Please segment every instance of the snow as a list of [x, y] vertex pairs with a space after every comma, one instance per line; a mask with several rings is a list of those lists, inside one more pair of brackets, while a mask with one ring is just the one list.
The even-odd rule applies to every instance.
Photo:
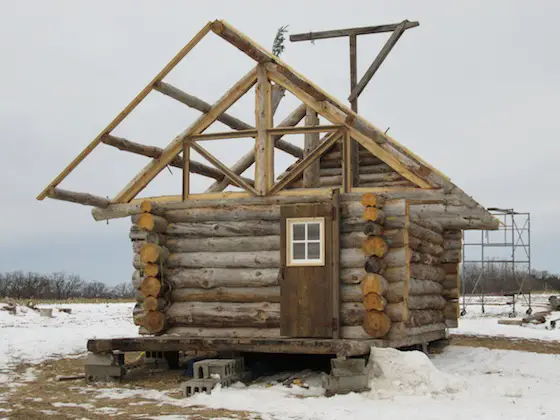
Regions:
[[[524, 317], [529, 306], [525, 299], [519, 298], [516, 304], [517, 317], [509, 318], [513, 306], [505, 304], [512, 298], [497, 296], [493, 297], [485, 296], [485, 313], [482, 312], [480, 297], [473, 296], [465, 298], [467, 313], [459, 319], [459, 328], [449, 330], [451, 335], [456, 334], [490, 336], [510, 337], [548, 341], [560, 341], [560, 321], [555, 329], [550, 329], [550, 320], [560, 320], [560, 312], [556, 311], [547, 316], [547, 322], [543, 324], [527, 324], [520, 326], [498, 324], [498, 319], [520, 319]], [[533, 313], [547, 310], [548, 294], [532, 295], [532, 303]], [[461, 308], [463, 304], [461, 299]]]
[[[0, 343], [0, 373], [4, 367], [24, 362], [29, 363], [38, 363], [51, 358], [59, 358], [63, 356], [85, 352], [87, 340], [98, 337], [138, 336], [138, 328], [132, 323], [132, 313], [133, 303], [114, 303], [110, 304], [83, 304], [41, 305], [41, 307], [54, 307], [53, 318], [41, 317], [37, 312], [25, 307], [19, 307], [15, 316], [0, 310], [0, 335], [2, 339]], [[58, 307], [72, 308], [72, 314], [56, 311]]]
[[[270, 385], [274, 378], [246, 386], [240, 383], [228, 388], [217, 387], [211, 394], [199, 394], [187, 399], [177, 399], [169, 395], [177, 389], [163, 391], [135, 388], [107, 387], [75, 387], [72, 392], [86, 393], [95, 401], [104, 400], [102, 410], [88, 403], [92, 412], [116, 415], [117, 411], [111, 407], [110, 400], [143, 399], [130, 404], [150, 403], [194, 408], [199, 407], [249, 411], [264, 419], [348, 419], [377, 417], [382, 418], [414, 418], [418, 420], [449, 418], [461, 420], [556, 418], [557, 406], [556, 399], [560, 392], [560, 355], [555, 355], [451, 346], [442, 353], [429, 358], [422, 353], [373, 348], [368, 366], [371, 391], [359, 394], [338, 395], [331, 398], [324, 398], [320, 374], [301, 375], [309, 389], [294, 386], [289, 388], [280, 384]], [[42, 318], [36, 312], [24, 309], [13, 316], [0, 310], [0, 381], [8, 382], [2, 373], [9, 374], [11, 388], [35, 379], [33, 366], [18, 376], [11, 369], [18, 362], [36, 363], [51, 358], [84, 352], [87, 339], [95, 337], [137, 336], [137, 328], [131, 321], [132, 304], [71, 304], [72, 314], [65, 314], [54, 310], [54, 318]], [[475, 305], [470, 305], [467, 315], [460, 320], [460, 329], [450, 331], [464, 334], [497, 335], [553, 341], [560, 339], [559, 330], [548, 330], [543, 326], [524, 327], [499, 325], [497, 319], [507, 318], [508, 306], [488, 306], [485, 315]], [[59, 401], [52, 406], [62, 408], [65, 404]], [[524, 315], [524, 308], [521, 304], [517, 312]], [[55, 413], [45, 409], [46, 415]], [[557, 312], [551, 318], [560, 317]], [[168, 416], [178, 419], [182, 416]]]

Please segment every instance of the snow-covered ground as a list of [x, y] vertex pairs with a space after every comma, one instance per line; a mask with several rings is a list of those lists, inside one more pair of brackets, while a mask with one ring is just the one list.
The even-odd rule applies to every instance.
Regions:
[[[324, 398], [318, 374], [305, 379], [311, 388], [287, 387], [279, 385], [254, 384], [248, 387], [241, 384], [230, 388], [216, 389], [210, 395], [200, 394], [188, 399], [174, 399], [162, 391], [112, 387], [105, 388], [77, 386], [74, 391], [90, 395], [91, 399], [104, 398], [122, 399], [135, 395], [158, 404], [186, 407], [200, 405], [208, 407], [256, 412], [264, 419], [320, 419], [403, 418], [430, 419], [453, 418], [457, 420], [468, 419], [550, 419], [558, 417], [557, 398], [560, 393], [560, 355], [555, 355], [452, 346], [430, 359], [418, 352], [401, 352], [391, 349], [373, 349], [371, 371], [371, 392]], [[12, 365], [21, 362], [39, 362], [46, 359], [84, 352], [87, 339], [95, 337], [136, 336], [138, 330], [131, 321], [132, 304], [73, 304], [62, 306], [73, 308], [70, 315], [54, 311], [54, 318], [43, 318], [33, 311], [21, 311], [14, 316], [0, 310], [0, 382], [9, 378]], [[483, 315], [478, 307], [470, 305], [466, 316], [460, 320], [459, 333], [475, 333], [481, 335], [506, 335], [553, 340], [559, 340], [558, 331], [534, 327], [514, 327], [497, 324], [497, 319], [506, 318], [510, 307], [490, 306]], [[11, 376], [10, 381], [29, 382], [33, 380], [33, 371], [27, 375]]]
[[[467, 313], [459, 319], [459, 328], [449, 330], [451, 334], [457, 334], [511, 337], [549, 341], [560, 341], [560, 312], [553, 312], [547, 316], [546, 324], [526, 324], [521, 326], [497, 324], [499, 319], [519, 319], [525, 317], [528, 307], [528, 299], [521, 296], [516, 299], [516, 317], [510, 318], [509, 315], [512, 311], [512, 305], [506, 304], [511, 301], [511, 297], [495, 296], [484, 296], [484, 312], [482, 312], [481, 296], [470, 296], [465, 299], [466, 305], [463, 305], [463, 299], [460, 300], [461, 308], [466, 307]], [[547, 310], [547, 306], [549, 295], [545, 294], [532, 295], [531, 304], [534, 313]], [[556, 329], [551, 329], [550, 320], [558, 320]]]

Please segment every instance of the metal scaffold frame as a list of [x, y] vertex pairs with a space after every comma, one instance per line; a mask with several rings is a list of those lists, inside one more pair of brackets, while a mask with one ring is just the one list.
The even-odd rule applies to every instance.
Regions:
[[[531, 272], [531, 220], [529, 212], [517, 212], [512, 209], [488, 208], [491, 214], [500, 220], [500, 225], [498, 231], [481, 230], [479, 241], [465, 241], [465, 231], [463, 231], [462, 253], [464, 258], [461, 270], [461, 277], [465, 278], [466, 265], [473, 264], [480, 266], [480, 273], [473, 286], [471, 293], [480, 297], [481, 311], [485, 313], [485, 297], [487, 293], [487, 283], [489, 279], [485, 277], [485, 268], [495, 264], [504, 264], [515, 280], [516, 289], [503, 292], [505, 296], [511, 297], [511, 301], [507, 301], [512, 307], [509, 315], [514, 318], [517, 314], [516, 309], [516, 300], [520, 297], [524, 300], [528, 307], [526, 314], [532, 314], [531, 289], [531, 284], [527, 281]], [[461, 315], [466, 315], [466, 282], [462, 281], [462, 302]], [[489, 249], [499, 250], [500, 255], [506, 255], [509, 251], [509, 257], [493, 258]], [[477, 247], [480, 252], [480, 257], [475, 259], [467, 259], [466, 256], [475, 252]], [[467, 234], [471, 239], [473, 234]]]

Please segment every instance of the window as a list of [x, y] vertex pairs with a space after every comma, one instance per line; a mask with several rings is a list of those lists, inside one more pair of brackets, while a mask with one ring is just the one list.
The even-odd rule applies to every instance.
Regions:
[[320, 217], [314, 218], [299, 218], [287, 219], [287, 256], [287, 266], [320, 266], [324, 265], [324, 218]]

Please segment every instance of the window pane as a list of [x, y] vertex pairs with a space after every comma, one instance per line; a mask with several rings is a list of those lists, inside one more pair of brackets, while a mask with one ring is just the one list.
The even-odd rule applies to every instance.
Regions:
[[292, 227], [292, 231], [293, 235], [292, 239], [295, 240], [305, 240], [305, 224], [299, 223], [297, 224], [293, 224]]
[[296, 260], [305, 260], [305, 243], [294, 243], [293, 246], [293, 259]]
[[320, 238], [320, 223], [310, 223], [307, 225], [308, 231], [308, 239], [311, 240], [319, 240]]
[[320, 259], [320, 243], [316, 242], [312, 243], [308, 243], [308, 259]]

